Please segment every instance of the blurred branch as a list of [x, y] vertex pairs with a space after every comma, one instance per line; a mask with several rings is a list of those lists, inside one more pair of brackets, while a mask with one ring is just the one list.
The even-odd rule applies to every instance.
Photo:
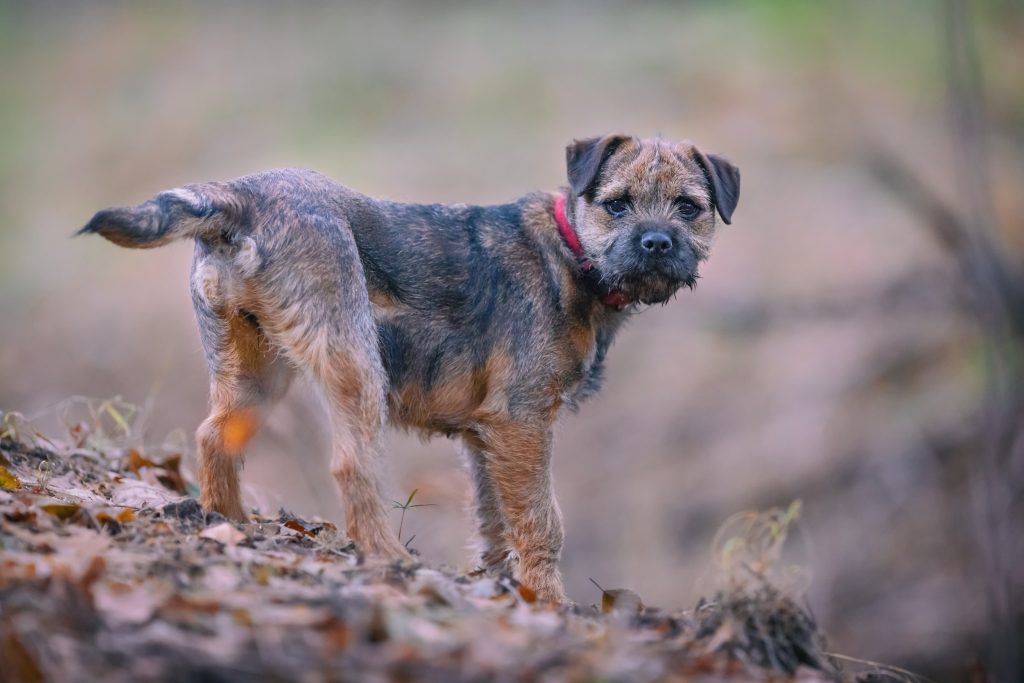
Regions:
[[959, 217], [913, 173], [909, 166], [886, 149], [876, 145], [869, 150], [867, 161], [870, 170], [885, 187], [909, 209], [918, 216], [924, 226], [932, 231], [933, 235], [942, 246], [954, 255], [959, 255], [965, 251], [967, 234], [967, 228]]
[[996, 246], [993, 237], [980, 237], [971, 227], [973, 223], [962, 218], [940, 197], [927, 186], [906, 163], [884, 148], [875, 146], [868, 151], [866, 160], [870, 172], [894, 197], [908, 208], [932, 234], [936, 241], [954, 257], [972, 292], [973, 296], [987, 307], [997, 306], [1001, 317], [1019, 333], [1024, 330], [1024, 280], [1003, 257], [1004, 250]]

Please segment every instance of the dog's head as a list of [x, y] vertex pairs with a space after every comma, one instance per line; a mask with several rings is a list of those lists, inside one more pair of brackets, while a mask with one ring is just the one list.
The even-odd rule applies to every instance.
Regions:
[[681, 286], [695, 286], [699, 263], [707, 258], [716, 226], [715, 210], [728, 225], [739, 198], [740, 178], [738, 169], [720, 156], [703, 153], [690, 143], [636, 138], [621, 134], [575, 141], [566, 148], [570, 194], [567, 201], [573, 206], [573, 224], [587, 257], [593, 262], [605, 284], [644, 304], [666, 302]]

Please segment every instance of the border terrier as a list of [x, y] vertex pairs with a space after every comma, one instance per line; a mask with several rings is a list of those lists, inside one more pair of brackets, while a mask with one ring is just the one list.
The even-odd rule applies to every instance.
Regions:
[[547, 601], [565, 600], [558, 566], [564, 532], [551, 476], [552, 425], [563, 406], [572, 408], [599, 388], [606, 354], [618, 328], [642, 304], [665, 303], [682, 287], [693, 288], [716, 231], [716, 213], [729, 224], [739, 196], [740, 173], [729, 161], [685, 143], [615, 134], [575, 141], [566, 148], [568, 185], [556, 193], [533, 193], [507, 204], [493, 206], [405, 204], [366, 197], [309, 170], [272, 170], [228, 181], [188, 185], [160, 193], [140, 206], [102, 210], [78, 233], [96, 233], [123, 247], [153, 248], [184, 237], [195, 240], [191, 292], [210, 377], [210, 415], [197, 430], [200, 499], [204, 508], [244, 521], [238, 475], [243, 449], [298, 369], [311, 374], [327, 401], [332, 439], [331, 470], [344, 500], [347, 533], [365, 553], [390, 558], [408, 557], [388, 522], [378, 471], [381, 431], [386, 422], [427, 434], [459, 435], [470, 471], [482, 567], [511, 574]]

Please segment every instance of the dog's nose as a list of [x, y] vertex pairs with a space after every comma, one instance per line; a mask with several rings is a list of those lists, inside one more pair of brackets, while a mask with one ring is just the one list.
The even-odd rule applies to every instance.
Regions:
[[672, 239], [665, 233], [658, 231], [648, 231], [642, 235], [640, 242], [642, 249], [649, 254], [656, 256], [669, 252], [673, 247]]

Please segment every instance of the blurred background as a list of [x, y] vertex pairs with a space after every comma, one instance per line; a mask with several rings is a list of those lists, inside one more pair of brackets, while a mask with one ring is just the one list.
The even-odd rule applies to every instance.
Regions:
[[[1024, 8], [1016, 1], [573, 2], [480, 4], [410, 1], [357, 4], [0, 2], [0, 407], [46, 422], [69, 395], [117, 396], [146, 407], [143, 441], [158, 444], [180, 429], [190, 434], [205, 415], [207, 381], [187, 288], [191, 243], [150, 251], [122, 251], [99, 239], [69, 239], [97, 208], [141, 202], [162, 189], [280, 166], [313, 167], [364, 193], [404, 201], [498, 202], [564, 182], [564, 146], [570, 139], [613, 131], [689, 139], [736, 162], [743, 174], [743, 194], [732, 226], [724, 226], [698, 289], [634, 318], [611, 351], [606, 388], [556, 431], [556, 484], [568, 530], [563, 565], [571, 598], [588, 605], [599, 597], [588, 579], [637, 591], [647, 603], [671, 609], [691, 607], [703, 592], [712, 536], [731, 513], [801, 501], [811, 606], [837, 652], [904, 666], [938, 680], [963, 680], [975, 660], [1005, 674], [1020, 658], [1024, 441], [1021, 437], [1021, 266], [1024, 261]], [[243, 472], [250, 503], [339, 519], [341, 511], [328, 475], [323, 413], [306, 386], [296, 386], [252, 447]], [[436, 505], [409, 511], [404, 532], [428, 562], [468, 567], [467, 484], [451, 443], [391, 435], [387, 441], [390, 496]]]

